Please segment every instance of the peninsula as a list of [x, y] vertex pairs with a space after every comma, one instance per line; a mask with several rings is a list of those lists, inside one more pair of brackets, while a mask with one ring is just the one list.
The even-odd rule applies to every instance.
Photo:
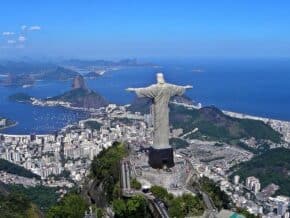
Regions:
[[81, 75], [77, 75], [74, 79], [72, 83], [72, 89], [60, 95], [44, 99], [38, 99], [28, 95], [24, 93], [16, 93], [10, 96], [9, 95], [9, 99], [15, 101], [23, 103], [30, 103], [34, 105], [43, 106], [61, 106], [66, 107], [72, 109], [82, 109], [80, 110], [97, 109], [107, 106], [108, 102], [98, 93], [88, 88], [85, 83], [84, 79]]

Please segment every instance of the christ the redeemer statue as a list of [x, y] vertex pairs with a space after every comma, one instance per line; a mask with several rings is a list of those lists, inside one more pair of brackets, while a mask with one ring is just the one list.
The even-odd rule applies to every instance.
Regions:
[[169, 167], [174, 166], [173, 157], [173, 152], [172, 148], [169, 144], [169, 110], [168, 105], [169, 101], [172, 96], [181, 95], [185, 92], [186, 89], [192, 88], [192, 86], [179, 86], [167, 83], [165, 81], [162, 73], [157, 73], [157, 83], [145, 88], [129, 88], [126, 90], [131, 91], [136, 93], [138, 97], [144, 97], [151, 98], [153, 103], [152, 107], [153, 117], [154, 118], [153, 125], [154, 129], [153, 144], [150, 150], [149, 155], [149, 162], [152, 167], [156, 168], [160, 168], [165, 165]]

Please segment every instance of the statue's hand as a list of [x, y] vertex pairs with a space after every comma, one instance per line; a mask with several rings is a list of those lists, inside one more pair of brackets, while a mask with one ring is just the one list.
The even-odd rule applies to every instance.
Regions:
[[183, 87], [186, 89], [190, 89], [194, 87], [190, 85], [189, 85]]
[[126, 91], [133, 92], [137, 89], [134, 88], [127, 88]]

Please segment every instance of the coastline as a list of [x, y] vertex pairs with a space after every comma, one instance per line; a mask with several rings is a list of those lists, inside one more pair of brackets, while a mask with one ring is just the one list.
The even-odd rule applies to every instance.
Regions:
[[248, 119], [261, 121], [269, 125], [275, 130], [283, 135], [283, 139], [288, 143], [290, 143], [290, 121], [286, 121], [269, 118], [260, 117], [256, 116], [249, 115], [241, 113], [226, 111], [223, 110], [223, 113], [231, 117], [242, 119]]
[[[261, 121], [269, 125], [275, 130], [281, 134], [283, 135], [283, 139], [288, 143], [290, 143], [290, 121], [281, 120], [269, 118], [262, 117], [250, 115], [242, 113], [234, 112], [223, 110], [221, 110], [223, 113], [231, 117], [241, 119], [248, 119]], [[180, 103], [172, 102], [175, 104], [190, 108], [199, 109], [202, 107], [200, 102], [198, 105], [198, 106]]]
[[[290, 143], [290, 121], [279, 120], [275, 119], [256, 116], [241, 113], [222, 110], [223, 113], [231, 117], [241, 119], [248, 119], [261, 121], [268, 125], [269, 125], [275, 130], [280, 133], [283, 137], [282, 137], [285, 142]], [[47, 107], [62, 107], [71, 110], [78, 111], [82, 111], [92, 113], [100, 112], [100, 111], [105, 108], [89, 108], [75, 107], [71, 106], [71, 104], [67, 102], [53, 101], [45, 101], [33, 98], [32, 98], [30, 103], [34, 106]], [[189, 108], [200, 109], [202, 106], [200, 102], [197, 106], [195, 105], [191, 105], [182, 103], [172, 102], [174, 104], [183, 106]], [[15, 124], [11, 125], [8, 127], [0, 128], [0, 130], [3, 129], [9, 128], [17, 125], [18, 123], [17, 121]], [[70, 126], [70, 123], [59, 130], [56, 131], [61, 131], [66, 128]], [[28, 135], [26, 134], [10, 134], [13, 135]], [[48, 133], [49, 134], [38, 134], [41, 135], [52, 135]], [[83, 120], [79, 120], [79, 122], [85, 121]], [[9, 134], [5, 134], [6, 136], [11, 135]], [[27, 103], [29, 102], [24, 102]]]

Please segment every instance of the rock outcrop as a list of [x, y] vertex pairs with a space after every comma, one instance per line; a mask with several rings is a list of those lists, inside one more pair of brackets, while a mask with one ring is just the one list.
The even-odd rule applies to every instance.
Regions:
[[83, 89], [87, 89], [84, 79], [81, 75], [79, 75], [75, 77], [72, 84], [72, 89], [79, 89], [79, 88]]
[[72, 90], [66, 92], [58, 96], [52, 97], [54, 98], [50, 98], [47, 100], [55, 100], [67, 102], [71, 103], [71, 105], [75, 107], [86, 108], [97, 108], [104, 107], [108, 105], [108, 103], [101, 95], [96, 92], [92, 90], [88, 89], [82, 76], [78, 74], [73, 81], [72, 86]]

